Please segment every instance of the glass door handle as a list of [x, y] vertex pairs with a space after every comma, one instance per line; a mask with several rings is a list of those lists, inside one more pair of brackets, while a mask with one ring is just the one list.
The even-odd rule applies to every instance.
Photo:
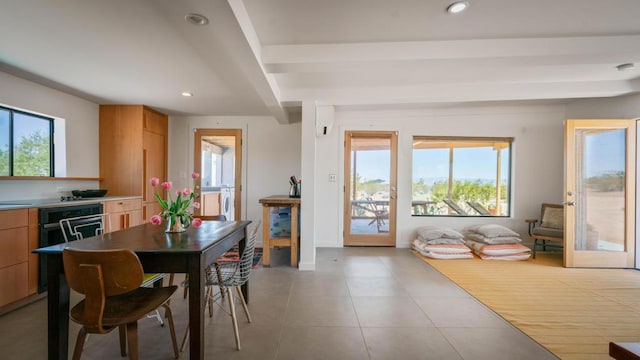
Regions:
[[568, 202], [564, 202], [562, 203], [568, 206], [575, 206], [575, 202], [574, 201], [570, 201]]

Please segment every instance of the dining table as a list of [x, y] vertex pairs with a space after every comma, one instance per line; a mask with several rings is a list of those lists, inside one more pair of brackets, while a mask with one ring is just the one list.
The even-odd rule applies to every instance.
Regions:
[[[62, 255], [65, 248], [88, 250], [130, 249], [136, 253], [146, 273], [188, 273], [189, 343], [189, 359], [204, 359], [204, 309], [205, 267], [214, 263], [216, 259], [237, 244], [241, 254], [246, 244], [247, 227], [252, 221], [203, 221], [200, 227], [189, 226], [185, 232], [171, 233], [165, 232], [165, 227], [149, 223], [84, 239], [36, 249], [32, 251], [46, 258], [48, 283], [47, 287], [48, 315], [48, 359], [68, 360], [70, 290], [64, 274]], [[249, 287], [248, 282], [241, 288], [248, 304], [249, 298]]]

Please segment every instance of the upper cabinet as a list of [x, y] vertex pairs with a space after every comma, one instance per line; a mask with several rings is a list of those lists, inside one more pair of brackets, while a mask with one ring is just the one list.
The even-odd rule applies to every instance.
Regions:
[[109, 190], [108, 194], [116, 196], [142, 196], [143, 218], [146, 222], [152, 214], [158, 212], [158, 206], [148, 180], [152, 177], [159, 177], [163, 182], [167, 179], [168, 124], [168, 116], [141, 105], [100, 105], [99, 139], [101, 188]]

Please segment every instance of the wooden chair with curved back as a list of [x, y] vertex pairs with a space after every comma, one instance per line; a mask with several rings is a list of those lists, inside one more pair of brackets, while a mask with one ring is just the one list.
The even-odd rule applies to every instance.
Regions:
[[63, 252], [63, 262], [66, 279], [71, 288], [86, 297], [70, 310], [70, 319], [82, 326], [78, 334], [73, 356], [74, 360], [80, 359], [87, 334], [104, 334], [118, 328], [120, 335], [120, 349], [122, 357], [127, 355], [127, 344], [130, 359], [138, 359], [138, 344], [137, 321], [162, 305], [165, 308], [175, 356], [179, 356], [172, 314], [167, 302], [178, 286], [158, 287], [140, 287], [143, 281], [143, 268], [136, 254], [129, 249], [101, 250], [78, 250], [67, 248]]
[[[111, 232], [111, 225], [110, 216], [107, 212], [101, 214], [87, 215], [69, 218], [61, 219], [59, 223], [65, 242], [82, 240], [86, 237], [99, 236]], [[167, 274], [161, 273], [145, 273], [143, 276], [143, 282], [142, 286], [147, 287], [152, 286], [156, 286], [156, 283], [161, 283]], [[157, 308], [156, 309], [147, 315], [147, 317], [156, 319], [162, 327], [164, 322]], [[173, 285], [173, 274], [169, 275], [169, 285]]]

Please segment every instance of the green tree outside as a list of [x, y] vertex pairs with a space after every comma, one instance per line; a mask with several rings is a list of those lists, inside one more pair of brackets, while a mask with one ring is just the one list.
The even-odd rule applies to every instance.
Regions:
[[[50, 176], [51, 166], [50, 159], [51, 153], [49, 136], [40, 131], [36, 131], [28, 136], [22, 137], [18, 143], [14, 148], [13, 161], [13, 176]], [[0, 175], [9, 175], [9, 153], [8, 149], [0, 149]]]

